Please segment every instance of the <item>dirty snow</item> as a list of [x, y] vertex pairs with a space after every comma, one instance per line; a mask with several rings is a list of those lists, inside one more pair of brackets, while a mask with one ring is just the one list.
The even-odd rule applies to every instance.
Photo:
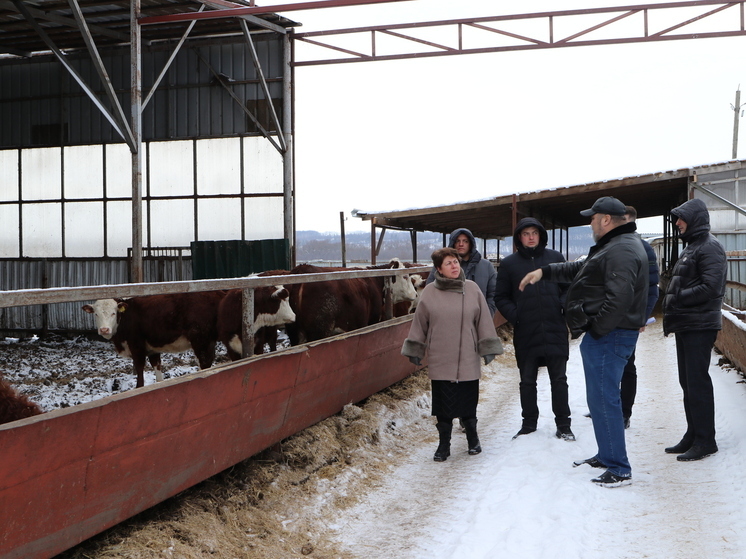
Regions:
[[746, 556], [746, 515], [742, 514], [746, 495], [742, 474], [746, 453], [746, 387], [739, 371], [718, 366], [718, 356], [713, 353], [711, 369], [715, 390], [719, 453], [701, 461], [684, 464], [662, 450], [678, 442], [686, 427], [677, 376], [674, 337], [665, 338], [659, 321], [641, 335], [637, 350], [638, 394], [626, 440], [634, 479], [632, 486], [612, 489], [597, 487], [589, 481], [602, 471], [585, 466], [572, 468], [572, 461], [595, 455], [596, 447], [584, 395], [584, 380], [577, 341], [572, 343], [568, 371], [575, 443], [555, 439], [548, 376], [543, 373], [539, 388], [541, 415], [538, 432], [512, 440], [521, 423], [517, 371], [513, 360], [494, 364], [483, 383], [479, 409], [479, 428], [483, 451], [479, 456], [468, 456], [464, 434], [454, 432], [452, 455], [444, 464], [431, 461], [437, 439], [431, 418], [423, 427], [423, 440], [392, 470], [382, 485], [337, 519], [331, 527], [338, 541], [356, 557], [453, 559], [506, 558], [530, 559], [641, 558], [729, 558]]
[[[696, 463], [681, 463], [662, 449], [678, 442], [686, 427], [677, 378], [674, 337], [664, 338], [659, 320], [642, 333], [637, 350], [638, 394], [626, 440], [634, 479], [632, 486], [607, 490], [589, 482], [602, 471], [583, 466], [573, 469], [572, 461], [596, 454], [591, 420], [585, 417], [584, 381], [577, 340], [572, 343], [568, 371], [575, 443], [555, 439], [548, 378], [543, 372], [539, 384], [540, 419], [538, 432], [512, 440], [521, 423], [517, 373], [510, 343], [505, 354], [484, 369], [479, 408], [479, 429], [483, 452], [476, 456], [467, 456], [465, 436], [455, 426], [451, 457], [444, 463], [433, 463], [432, 455], [438, 441], [433, 418], [429, 416], [429, 394], [424, 393], [387, 411], [389, 428], [374, 445], [362, 447], [352, 466], [332, 479], [318, 478], [312, 495], [290, 496], [283, 523], [287, 531], [311, 520], [319, 537], [331, 543], [340, 553], [330, 556], [318, 548], [310, 557], [413, 559], [596, 559], [668, 558], [687, 559], [744, 557], [746, 546], [746, 486], [741, 475], [746, 456], [746, 390], [741, 373], [720, 363], [714, 352], [710, 369], [715, 389], [719, 453]], [[64, 368], [64, 361], [52, 367], [34, 357], [43, 348], [54, 353], [58, 345], [40, 340], [5, 340], [4, 345], [17, 351], [22, 345], [28, 352], [0, 352], [20, 356], [15, 364], [0, 361], [0, 370], [47, 409], [105, 396], [107, 387], [122, 390], [135, 386], [130, 361], [110, 355], [102, 364], [102, 352], [113, 351], [110, 344], [78, 338], [62, 345], [79, 345], [80, 354], [92, 357], [69, 382], [78, 388], [69, 391], [54, 389], [54, 379]], [[164, 368], [167, 376], [196, 371], [190, 355], [176, 356]], [[385, 463], [385, 473], [372, 484], [359, 483], [367, 474], [359, 459]], [[95, 368], [110, 367], [113, 362], [122, 369], [95, 381]], [[97, 385], [95, 396], [82, 394], [88, 384]], [[349, 494], [356, 494], [351, 507], [341, 504]]]

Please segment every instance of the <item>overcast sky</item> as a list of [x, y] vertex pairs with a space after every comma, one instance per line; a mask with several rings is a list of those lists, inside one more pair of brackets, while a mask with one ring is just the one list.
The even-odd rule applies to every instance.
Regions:
[[[350, 216], [351, 210], [384, 211], [454, 203], [513, 193], [571, 185], [725, 161], [731, 159], [735, 94], [741, 82], [746, 87], [746, 38], [658, 42], [653, 44], [569, 48], [304, 67], [296, 69], [296, 169], [298, 230], [339, 231], [339, 212], [346, 212], [346, 230], [369, 230], [370, 223]], [[303, 24], [298, 32], [398, 23], [631, 4], [623, 1], [591, 0], [522, 0], [513, 2], [489, 0], [416, 0], [377, 5], [289, 12], [283, 15]], [[737, 22], [733, 15], [723, 14], [719, 21]], [[290, 1], [274, 0], [263, 5], [282, 5]], [[299, 45], [297, 59], [304, 59], [303, 45]], [[662, 24], [651, 20], [652, 33]], [[656, 219], [650, 232], [661, 229]], [[711, 23], [692, 32], [712, 29]]]

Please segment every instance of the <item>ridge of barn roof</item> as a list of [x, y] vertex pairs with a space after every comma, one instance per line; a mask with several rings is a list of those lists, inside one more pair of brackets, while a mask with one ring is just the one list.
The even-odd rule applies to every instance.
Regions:
[[581, 216], [579, 212], [590, 207], [597, 198], [604, 195], [614, 196], [637, 209], [639, 218], [664, 215], [671, 209], [686, 201], [690, 182], [696, 182], [698, 174], [708, 174], [746, 168], [746, 162], [739, 159], [696, 166], [560, 187], [497, 196], [493, 198], [444, 205], [380, 212], [355, 210], [353, 216], [372, 221], [377, 226], [399, 229], [448, 233], [459, 227], [469, 228], [476, 237], [488, 239], [501, 238], [512, 236], [514, 225], [513, 206], [515, 202], [516, 220], [528, 215], [537, 218], [549, 229], [588, 225], [588, 218]]

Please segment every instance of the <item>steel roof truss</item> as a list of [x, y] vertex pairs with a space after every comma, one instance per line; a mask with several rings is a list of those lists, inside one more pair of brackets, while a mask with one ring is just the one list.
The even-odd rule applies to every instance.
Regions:
[[[131, 150], [135, 150], [134, 140], [128, 126], [126, 129], [127, 135], [115, 117], [111, 113], [101, 102], [79, 73], [68, 62], [64, 53], [58, 49], [51, 39], [29, 11], [21, 0], [12, 0], [17, 9], [34, 29], [41, 38], [60, 62], [70, 74], [114, 128], [128, 144]], [[117, 106], [120, 106], [117, 99]]]
[[[294, 39], [323, 48], [344, 53], [351, 56], [346, 58], [295, 60], [295, 67], [314, 65], [430, 57], [458, 54], [469, 54], [582, 46], [619, 44], [671, 40], [742, 36], [746, 34], [744, 23], [744, 0], [731, 1], [723, 0], [697, 0], [691, 1], [570, 10], [538, 13], [410, 23], [295, 33]], [[437, 48], [434, 52], [403, 51], [398, 54], [378, 55], [375, 50], [375, 33], [382, 33]], [[719, 13], [738, 6], [738, 21], [732, 30], [690, 33], [684, 31], [674, 32], [694, 23], [705, 20]], [[519, 40], [518, 44], [465, 48], [461, 42], [461, 30], [465, 26]], [[703, 8], [714, 6], [703, 13], [686, 19], [654, 33], [649, 33], [649, 13], [672, 13], [672, 9]], [[405, 33], [425, 28], [447, 29], [449, 27], [457, 27], [459, 36], [459, 48], [449, 48], [414, 37]], [[538, 20], [547, 19], [549, 38], [545, 39], [525, 36], [489, 26], [507, 22]], [[609, 14], [610, 19], [588, 26], [582, 27], [580, 31], [559, 40], [554, 39], [554, 25], [557, 17], [567, 21], [596, 14]], [[640, 31], [621, 33], [619, 37], [595, 39], [591, 38], [578, 39], [636, 14], [642, 14]], [[369, 31], [373, 36], [371, 52], [355, 52], [336, 45], [333, 37]], [[319, 42], [318, 37], [327, 37], [326, 42]]]
[[275, 109], [268, 86], [261, 65], [259, 58], [246, 21], [241, 18], [240, 25], [250, 49], [251, 54], [254, 65], [271, 112], [277, 134], [281, 147], [280, 153], [284, 153], [287, 149], [287, 145], [282, 131], [282, 127]]
[[[173, 51], [161, 72], [156, 79], [149, 92], [142, 103], [141, 110], [144, 110], [162, 80], [165, 76], [174, 60], [180, 51], [183, 45], [196, 23], [196, 19], [191, 22]], [[200, 7], [200, 11], [204, 10], [205, 6], [204, 4]]]
[[120, 133], [133, 151], [135, 150], [135, 140], [128, 122], [102, 60], [79, 5], [77, 0], [68, 0], [68, 2], [93, 62], [113, 110], [113, 117], [118, 122]]

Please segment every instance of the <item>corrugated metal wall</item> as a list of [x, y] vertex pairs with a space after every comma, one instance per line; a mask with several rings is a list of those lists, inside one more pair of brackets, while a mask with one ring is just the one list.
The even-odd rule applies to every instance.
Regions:
[[[193, 44], [180, 50], [166, 77], [143, 112], [143, 137], [144, 141], [195, 138], [211, 138], [259, 133], [254, 124], [216, 79], [214, 71], [225, 76], [237, 97], [244, 101], [268, 130], [275, 130], [269, 115], [269, 109], [259, 83], [247, 43], [233, 40], [225, 43]], [[98, 144], [123, 141], [69, 74], [53, 56], [28, 61], [7, 60], [0, 63], [0, 148]], [[273, 33], [254, 37], [258, 56], [277, 112], [281, 119], [283, 70], [282, 39]], [[126, 114], [129, 106], [130, 75], [129, 52], [126, 48], [101, 52], [104, 64]], [[143, 51], [143, 90], [146, 95], [173, 50], [162, 47]], [[102, 86], [87, 54], [68, 56], [71, 63], [91, 87], [102, 97]]]
[[[109, 258], [105, 259], [8, 259], [0, 260], [0, 290], [28, 289], [58, 287], [126, 284], [130, 282], [128, 259]], [[71, 331], [93, 331], [95, 327], [91, 315], [82, 311], [80, 302], [5, 308], [0, 308], [0, 331], [37, 331], [48, 330]], [[146, 258], [143, 262], [145, 281], [150, 282], [192, 280], [191, 256], [180, 258]]]

